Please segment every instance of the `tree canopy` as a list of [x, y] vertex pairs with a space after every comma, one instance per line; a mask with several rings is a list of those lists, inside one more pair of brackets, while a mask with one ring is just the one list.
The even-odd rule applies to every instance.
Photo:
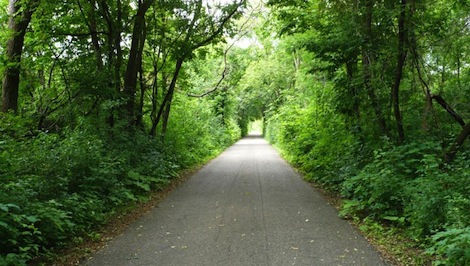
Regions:
[[49, 0], [0, 0], [0, 40], [2, 95], [0, 124], [0, 264], [15, 265], [30, 262], [83, 239], [127, 203], [144, 201], [151, 191], [161, 190], [183, 170], [204, 162], [248, 133], [251, 122], [262, 121], [264, 135], [293, 164], [305, 173], [306, 178], [343, 198], [341, 216], [365, 222], [365, 227], [380, 224], [401, 230], [417, 246], [425, 247], [427, 255], [407, 263], [421, 264], [420, 258], [450, 265], [470, 264], [468, 249], [470, 238], [469, 136], [470, 132], [470, 3], [461, 0], [444, 1], [408, 0], [390, 1], [368, 0], [339, 1], [323, 0], [216, 1], [196, 0], [64, 0], [60, 4]]

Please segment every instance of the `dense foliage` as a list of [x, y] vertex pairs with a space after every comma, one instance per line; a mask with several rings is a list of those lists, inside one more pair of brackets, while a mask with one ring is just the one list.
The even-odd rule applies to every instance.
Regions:
[[[435, 265], [466, 265], [470, 263], [470, 185], [469, 143], [465, 140], [469, 134], [470, 107], [468, 103], [470, 96], [469, 40], [468, 13], [470, 6], [462, 1], [373, 1], [270, 1], [272, 10], [264, 27], [278, 32], [277, 39], [268, 38], [274, 45], [266, 46], [272, 55], [259, 61], [265, 68], [249, 75], [255, 80], [266, 81], [261, 85], [264, 95], [275, 94], [278, 100], [259, 106], [263, 111], [267, 138], [281, 149], [286, 157], [305, 173], [306, 178], [341, 194], [345, 201], [341, 214], [345, 217], [354, 217], [401, 228], [417, 245], [426, 249], [428, 254], [435, 255]], [[265, 74], [270, 69], [276, 69], [277, 76], [283, 76], [280, 80], [272, 79], [273, 75]]]
[[152, 138], [140, 131], [128, 132], [122, 127], [116, 126], [112, 129], [95, 127], [90, 121], [83, 121], [82, 125], [56, 133], [38, 131], [33, 137], [28, 135], [29, 128], [18, 126], [18, 120], [25, 122], [25, 118], [15, 117], [8, 115], [2, 115], [2, 128], [12, 128], [8, 123], [16, 123], [14, 136], [3, 130], [2, 135], [0, 161], [1, 165], [0, 174], [2, 182], [0, 186], [0, 244], [2, 252], [1, 265], [10, 263], [15, 265], [72, 243], [80, 243], [84, 237], [93, 237], [96, 227], [107, 222], [107, 218], [118, 209], [132, 202], [145, 201], [151, 191], [161, 190], [178, 175], [178, 171], [204, 161], [216, 154], [232, 142], [238, 135], [230, 135], [217, 119], [212, 119], [213, 115], [207, 105], [187, 102], [193, 105], [193, 111], [199, 110], [199, 117], [188, 119], [188, 109], [175, 108], [174, 115], [165, 144], [158, 139]]
[[177, 177], [180, 170], [200, 164], [217, 154], [241, 136], [233, 93], [228, 89], [240, 78], [230, 72], [224, 75], [224, 88], [202, 97], [190, 96], [195, 93], [213, 89], [221, 75], [220, 70], [229, 50], [224, 38], [235, 34], [233, 23], [244, 7], [244, 1], [221, 2], [189, 1], [126, 0], [110, 1], [95, 0], [85, 1], [38, 1], [34, 0], [8, 1], [1, 0], [0, 5], [0, 23], [10, 30], [1, 31], [2, 112], [0, 118], [0, 265], [22, 265], [37, 257], [43, 257], [71, 244], [80, 243], [86, 238], [96, 238], [95, 230], [124, 206], [146, 200], [152, 191], [161, 190]]
[[[177, 176], [179, 170], [203, 162], [247, 133], [251, 122], [261, 120], [266, 138], [278, 147], [289, 160], [305, 173], [306, 179], [320, 184], [344, 197], [341, 216], [397, 227], [435, 259], [435, 265], [466, 265], [470, 263], [470, 145], [467, 138], [470, 133], [470, 49], [469, 4], [465, 1], [436, 1], [414, 0], [387, 1], [369, 0], [345, 1], [311, 0], [268, 1], [267, 7], [253, 0], [255, 9], [246, 9], [246, 1], [66, 0], [60, 4], [47, 0], [0, 1], [0, 22], [10, 30], [1, 32], [2, 112], [0, 122], [0, 264], [24, 264], [29, 260], [94, 235], [93, 228], [106, 222], [109, 215], [128, 203], [145, 200], [150, 192], [161, 189]], [[243, 49], [224, 37], [234, 37], [237, 30], [246, 35], [243, 41], [251, 40], [251, 46]], [[248, 21], [240, 19], [243, 11]]]

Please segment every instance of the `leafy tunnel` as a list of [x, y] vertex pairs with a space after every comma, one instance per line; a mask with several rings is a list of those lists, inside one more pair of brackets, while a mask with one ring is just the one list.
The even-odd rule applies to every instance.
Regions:
[[0, 265], [23, 265], [38, 259], [53, 260], [55, 251], [94, 237], [98, 226], [129, 204], [148, 200], [152, 192], [164, 190], [185, 170], [207, 161], [247, 134], [252, 121], [262, 121], [263, 136], [281, 151], [286, 159], [304, 173], [305, 178], [342, 199], [341, 216], [363, 223], [361, 227], [385, 237], [400, 232], [404, 250], [422, 250], [410, 264], [419, 265], [429, 261], [458, 265], [469, 265], [470, 217], [469, 146], [470, 48], [469, 5], [468, 1], [424, 0], [379, 1], [281, 0], [174, 0], [64, 0], [59, 4], [51, 0], [0, 0], [0, 41], [2, 93], [0, 122]]

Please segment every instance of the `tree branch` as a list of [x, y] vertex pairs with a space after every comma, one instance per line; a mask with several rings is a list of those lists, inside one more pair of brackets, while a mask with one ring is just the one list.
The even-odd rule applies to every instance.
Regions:
[[234, 45], [236, 41], [235, 41], [225, 50], [224, 55], [224, 69], [222, 72], [222, 73], [221, 77], [217, 83], [214, 88], [206, 92], [199, 95], [188, 93], [189, 98], [190, 97], [201, 98], [210, 94], [216, 91], [219, 87], [222, 82], [225, 78], [227, 73], [228, 68], [227, 59], [227, 55], [229, 51]]
[[240, 3], [222, 20], [218, 28], [209, 36], [204, 40], [198, 43], [191, 47], [190, 51], [192, 51], [196, 50], [196, 49], [207, 45], [213, 41], [217, 36], [219, 36], [224, 28], [225, 24], [237, 13], [238, 9], [241, 5], [241, 3]]
[[[88, 37], [92, 35], [93, 33], [91, 32], [73, 33], [69, 33], [63, 32], [61, 33], [55, 33], [56, 36], [63, 36], [80, 37]], [[108, 34], [108, 32], [101, 31], [97, 31], [94, 33], [98, 34]]]
[[466, 124], [462, 117], [458, 115], [448, 103], [439, 95], [432, 95], [431, 98], [441, 105], [463, 128]]
[[[227, 55], [229, 51], [235, 44], [235, 43], [248, 34], [248, 31], [245, 31], [243, 34], [239, 35], [237, 39], [233, 41], [229, 47], [224, 51], [224, 69], [222, 73], [221, 77], [213, 89], [210, 90], [201, 94], [196, 94], [188, 93], [188, 97], [200, 98], [204, 97], [218, 90], [219, 87], [222, 82], [225, 78], [227, 73], [228, 68], [227, 59]], [[241, 25], [240, 29], [243, 30], [253, 17], [254, 11], [252, 11], [248, 19]], [[236, 7], [235, 11], [238, 9]]]
[[464, 142], [470, 134], [470, 124], [467, 124], [467, 125], [463, 127], [463, 129], [459, 135], [456, 139], [453, 145], [445, 155], [445, 161], [446, 163], [450, 163], [454, 160], [457, 153]]

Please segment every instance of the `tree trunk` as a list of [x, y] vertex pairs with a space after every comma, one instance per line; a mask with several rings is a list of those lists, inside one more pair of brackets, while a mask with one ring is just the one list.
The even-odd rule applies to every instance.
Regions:
[[470, 134], [470, 124], [468, 124], [464, 126], [463, 129], [459, 135], [456, 139], [453, 145], [446, 154], [445, 157], [445, 161], [446, 163], [450, 163], [454, 160], [457, 153], [460, 148], [463, 144], [466, 139]]
[[92, 5], [90, 13], [90, 21], [89, 28], [91, 32], [92, 42], [96, 60], [97, 62], [97, 66], [98, 70], [102, 70], [103, 68], [103, 62], [100, 44], [99, 43], [99, 38], [97, 32], [97, 24], [95, 12], [95, 0], [94, 0], [90, 2]]
[[363, 28], [364, 46], [362, 49], [362, 58], [363, 72], [364, 86], [371, 103], [373, 109], [378, 123], [383, 135], [388, 135], [388, 129], [386, 121], [381, 110], [379, 100], [372, 84], [372, 80], [371, 59], [373, 57], [372, 48], [373, 44], [372, 42], [373, 38], [372, 25], [373, 12], [374, 0], [365, 0], [365, 11], [363, 19]]
[[403, 74], [403, 69], [406, 61], [407, 53], [405, 48], [406, 36], [406, 24], [405, 26], [406, 18], [406, 14], [407, 0], [401, 0], [399, 20], [398, 21], [398, 41], [397, 60], [397, 64], [394, 83], [392, 89], [392, 99], [393, 105], [394, 115], [396, 122], [398, 137], [398, 143], [402, 143], [405, 139], [405, 135], [403, 125], [402, 117], [400, 109], [399, 90]]
[[165, 98], [164, 98], [159, 110], [157, 116], [153, 122], [152, 128], [151, 131], [151, 135], [156, 133], [156, 128], [158, 125], [164, 113], [165, 109], [169, 112], [170, 108], [166, 108], [168, 103], [171, 103], [173, 97], [177, 79], [182, 66], [184, 61], [184, 59], [178, 59], [176, 63], [175, 69], [172, 80], [170, 84], [167, 92]]
[[[154, 57], [153, 64], [153, 72], [154, 78], [153, 76], [152, 93], [152, 109], [150, 113], [150, 118], [152, 122], [152, 126], [149, 135], [155, 137], [156, 133], [156, 127], [155, 122], [157, 113], [158, 91], [158, 75], [159, 71], [158, 66], [158, 60], [160, 57], [161, 53], [161, 49], [159, 48], [157, 53], [154, 53], [158, 56]], [[166, 83], [165, 76], [162, 72], [162, 84], [163, 84], [162, 88]]]
[[[105, 44], [107, 57], [104, 63], [105, 63], [110, 74], [109, 81], [109, 87], [114, 89], [114, 93], [108, 99], [115, 100], [117, 95], [121, 92], [121, 77], [122, 55], [121, 43], [122, 41], [121, 37], [122, 29], [122, 5], [121, 0], [116, 0], [116, 18], [113, 17], [108, 4], [106, 0], [95, 0], [98, 5], [100, 13], [106, 23], [107, 29], [107, 43]], [[112, 107], [109, 111], [107, 122], [110, 127], [113, 127], [115, 123], [115, 115], [117, 112], [117, 108]]]
[[143, 111], [145, 99], [145, 90], [146, 92], [145, 82], [143, 76], [143, 70], [141, 65], [139, 72], [140, 93], [140, 97], [139, 101], [138, 110], [136, 117], [136, 126], [141, 126], [143, 125], [142, 121], [143, 117]]
[[346, 64], [346, 68], [349, 81], [348, 88], [352, 98], [353, 103], [352, 110], [353, 113], [352, 116], [355, 120], [355, 127], [354, 131], [357, 136], [362, 140], [363, 136], [362, 132], [361, 117], [360, 100], [359, 102], [360, 96], [356, 87], [353, 81], [354, 79], [355, 74], [357, 71], [357, 60], [352, 61], [354, 62], [350, 62]]
[[5, 55], [6, 57], [6, 67], [3, 74], [2, 89], [2, 111], [5, 112], [12, 110], [16, 113], [18, 110], [18, 100], [20, 76], [20, 65], [26, 31], [31, 20], [33, 12], [39, 3], [39, 1], [32, 1], [26, 2], [24, 1], [10, 0], [8, 8], [9, 19], [8, 22], [8, 29], [12, 31], [12, 34], [6, 45]]
[[453, 109], [440, 95], [431, 95], [431, 99], [436, 101], [440, 105], [453, 117], [455, 121], [459, 123], [462, 127], [465, 126], [465, 123], [462, 117], [454, 110]]
[[97, 32], [97, 28], [96, 13], [95, 15], [96, 9], [96, 1], [94, 0], [89, 0], [90, 7], [87, 13], [86, 11], [85, 11], [80, 1], [81, 0], [78, 0], [77, 3], [81, 12], [81, 13], [90, 32], [92, 42], [92, 46], [94, 53], [97, 65], [97, 68], [99, 71], [103, 69], [103, 63], [101, 49]]
[[143, 25], [142, 38], [143, 42], [142, 40], [140, 43], [139, 51], [137, 60], [139, 65], [138, 68], [139, 81], [140, 91], [140, 97], [139, 101], [138, 110], [135, 120], [135, 124], [136, 126], [140, 126], [142, 122], [144, 104], [146, 87], [145, 84], [143, 68], [142, 61], [143, 61], [142, 56], [144, 48], [145, 41], [147, 36], [145, 19]]
[[121, 0], [117, 0], [117, 20], [115, 24], [115, 31], [116, 31], [113, 37], [114, 37], [114, 47], [116, 51], [116, 61], [114, 66], [115, 78], [115, 82], [116, 92], [120, 92], [122, 88], [121, 79], [121, 70], [123, 59], [123, 53], [121, 45], [122, 39], [123, 25], [122, 18], [123, 14], [122, 9], [122, 4]]
[[169, 117], [170, 117], [171, 105], [173, 97], [172, 95], [167, 103], [164, 112], [163, 116], [162, 129], [162, 140], [164, 141], [168, 127]]
[[147, 0], [140, 4], [136, 15], [134, 21], [134, 25], [133, 30], [131, 47], [128, 61], [124, 78], [124, 93], [126, 97], [126, 104], [125, 106], [126, 116], [130, 123], [133, 123], [135, 118], [134, 114], [135, 96], [137, 84], [137, 75], [142, 59], [143, 45], [145, 41], [145, 15], [148, 10], [155, 0]]

